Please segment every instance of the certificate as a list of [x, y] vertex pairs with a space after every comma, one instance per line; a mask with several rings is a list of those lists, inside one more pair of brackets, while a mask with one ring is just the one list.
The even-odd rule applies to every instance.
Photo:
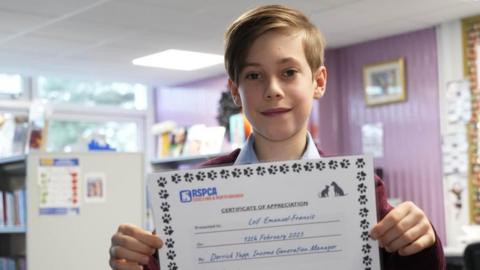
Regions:
[[277, 270], [281, 269], [310, 270], [314, 269], [363, 270], [380, 270], [379, 248], [377, 242], [370, 239], [369, 232], [377, 221], [374, 178], [372, 158], [364, 156], [351, 156], [347, 157], [324, 158], [317, 160], [289, 161], [155, 173], [149, 176], [148, 187], [157, 233], [165, 244], [159, 251], [161, 270], [233, 270], [248, 269]]

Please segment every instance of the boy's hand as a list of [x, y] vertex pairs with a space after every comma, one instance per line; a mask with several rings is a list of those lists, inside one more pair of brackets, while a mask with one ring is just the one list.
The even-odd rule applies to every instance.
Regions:
[[435, 234], [431, 225], [424, 212], [413, 203], [411, 202], [404, 202], [393, 209], [377, 224], [374, 227], [370, 233], [371, 237], [379, 241], [379, 245], [391, 253], [398, 251], [399, 255], [406, 256], [417, 253], [433, 245], [436, 241]]
[[123, 224], [118, 227], [117, 232], [111, 237], [111, 246], [109, 251], [110, 255], [110, 260], [109, 262], [112, 269], [117, 270], [139, 270], [143, 269], [142, 265], [148, 264], [150, 257], [155, 251], [163, 245], [163, 243], [157, 236], [134, 225]]

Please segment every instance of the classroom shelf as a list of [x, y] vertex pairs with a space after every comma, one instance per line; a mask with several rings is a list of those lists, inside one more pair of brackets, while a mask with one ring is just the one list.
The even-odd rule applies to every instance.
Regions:
[[16, 156], [0, 158], [0, 174], [17, 175], [19, 174], [24, 176], [26, 167], [25, 168], [26, 159], [26, 155], [18, 155], [20, 156]]
[[25, 226], [11, 226], [1, 227], [0, 225], [0, 234], [7, 234], [22, 233], [26, 233], [26, 231], [27, 231]]
[[[4, 208], [1, 214], [6, 210], [3, 200], [3, 196], [6, 192], [13, 193], [19, 190], [25, 189], [27, 156], [25, 155], [15, 155], [17, 156], [3, 157], [0, 158], [0, 190], [2, 195], [0, 195], [0, 207]], [[0, 226], [0, 257], [4, 258], [3, 263], [6, 260], [13, 260], [17, 261], [19, 258], [25, 265], [26, 255], [26, 249], [27, 227], [26, 225], [21, 225], [7, 226], [2, 223]], [[17, 197], [19, 200], [23, 198], [23, 205], [25, 205], [25, 199], [26, 195], [24, 192], [22, 198]], [[21, 223], [26, 224], [26, 219]], [[13, 216], [9, 216], [9, 218], [13, 218]], [[3, 269], [0, 265], [0, 269]]]
[[20, 155], [16, 156], [6, 157], [0, 158], [0, 165], [5, 165], [14, 163], [23, 162], [25, 161], [26, 157], [26, 155]]

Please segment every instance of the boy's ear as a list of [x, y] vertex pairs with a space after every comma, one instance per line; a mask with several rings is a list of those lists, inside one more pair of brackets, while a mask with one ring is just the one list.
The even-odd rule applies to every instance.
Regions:
[[317, 70], [314, 75], [314, 82], [315, 86], [314, 91], [314, 98], [316, 99], [320, 99], [325, 93], [326, 89], [327, 75], [327, 71], [325, 67], [326, 66], [322, 66], [317, 69]]
[[232, 98], [236, 106], [241, 107], [242, 107], [242, 104], [240, 95], [238, 90], [238, 86], [230, 79], [228, 79], [228, 87], [232, 96]]

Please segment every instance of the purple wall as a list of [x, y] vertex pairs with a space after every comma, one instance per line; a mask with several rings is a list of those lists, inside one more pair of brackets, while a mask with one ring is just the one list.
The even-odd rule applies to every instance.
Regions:
[[222, 91], [227, 89], [227, 84], [228, 76], [225, 74], [220, 74], [220, 75], [213, 77], [212, 77], [198, 81], [193, 82], [185, 84], [179, 85], [176, 87], [198, 88], [211, 89], [223, 90]]
[[156, 122], [161, 122], [167, 120], [172, 120], [176, 122], [180, 125], [187, 126], [194, 124], [203, 123], [209, 126], [215, 126], [219, 124], [216, 120], [218, 105], [222, 92], [227, 89], [227, 79], [226, 75], [220, 75], [215, 77], [192, 83], [177, 86], [170, 88], [164, 88], [156, 90]]
[[339, 90], [339, 86], [338, 81], [335, 76], [336, 76], [338, 67], [337, 62], [337, 51], [327, 51], [325, 55], [325, 61], [327, 68], [327, 89], [325, 95], [316, 104], [318, 115], [318, 122], [319, 130], [317, 140], [318, 142], [326, 153], [337, 154], [343, 153], [341, 145], [342, 146], [343, 137], [340, 131], [341, 126], [340, 119], [342, 113], [340, 100], [341, 94]]
[[[319, 111], [320, 117], [320, 143], [326, 150], [341, 154], [358, 154], [362, 152], [361, 139], [361, 128], [364, 123], [382, 122], [384, 127], [384, 157], [375, 160], [375, 166], [384, 168], [384, 177], [388, 190], [389, 197], [398, 197], [405, 201], [410, 200], [417, 204], [429, 217], [444, 243], [445, 234], [441, 164], [441, 143], [439, 121], [439, 106], [436, 37], [435, 30], [433, 28], [419, 31], [359, 44], [327, 52], [328, 85], [326, 95], [320, 102]], [[367, 64], [399, 58], [405, 57], [407, 101], [375, 107], [366, 107], [364, 99], [362, 67]]]

